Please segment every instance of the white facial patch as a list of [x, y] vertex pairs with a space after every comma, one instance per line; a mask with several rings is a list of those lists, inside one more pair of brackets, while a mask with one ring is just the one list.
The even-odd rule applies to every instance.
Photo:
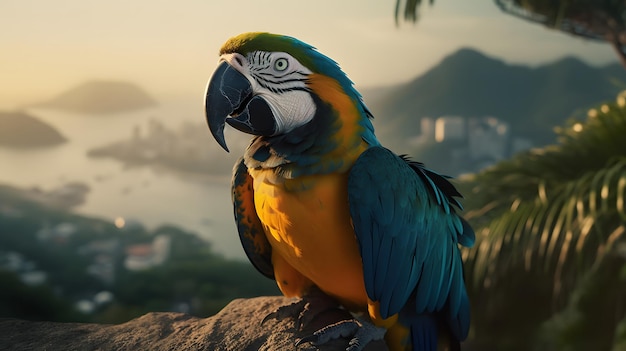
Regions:
[[245, 56], [235, 53], [222, 55], [220, 59], [226, 61], [241, 73], [249, 80], [255, 95], [260, 96], [268, 103], [274, 115], [277, 128], [276, 134], [286, 133], [311, 121], [315, 115], [316, 107], [306, 85], [307, 78], [312, 72], [289, 54], [284, 52], [254, 51]]
[[307, 123], [313, 119], [316, 111], [316, 106], [309, 92], [298, 90], [292, 90], [281, 94], [269, 93], [264, 92], [260, 94], [268, 103], [275, 117], [277, 128], [277, 133], [286, 133], [294, 129]]

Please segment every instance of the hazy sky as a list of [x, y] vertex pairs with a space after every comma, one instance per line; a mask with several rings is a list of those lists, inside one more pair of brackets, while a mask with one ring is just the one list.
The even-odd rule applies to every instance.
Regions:
[[1, 0], [0, 8], [0, 108], [10, 108], [25, 103], [49, 98], [64, 90], [89, 79], [129, 80], [138, 83], [158, 98], [175, 95], [201, 98], [206, 82], [216, 65], [218, 49], [228, 37], [247, 31], [270, 31], [294, 36], [313, 45], [340, 63], [358, 87], [386, 85], [410, 80], [434, 65], [442, 58], [461, 47], [473, 47], [511, 63], [537, 64], [552, 61], [566, 55], [575, 55], [592, 64], [604, 64], [617, 60], [609, 45], [587, 42], [501, 13], [491, 0], [437, 0], [435, 6], [425, 8], [420, 22], [416, 25], [405, 23], [396, 28], [393, 17], [395, 0], [320, 0], [310, 1], [288, 0], [230, 0], [226, 1], [194, 0], [169, 1], [161, 0], [110, 0], [106, 1], [64, 0]]

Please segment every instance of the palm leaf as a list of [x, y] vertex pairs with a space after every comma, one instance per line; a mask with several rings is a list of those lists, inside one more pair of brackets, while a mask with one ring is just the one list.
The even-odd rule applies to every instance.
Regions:
[[475, 248], [463, 254], [476, 286], [488, 287], [501, 279], [510, 278], [509, 273], [516, 268], [551, 275], [554, 283], [553, 289], [556, 294], [572, 284], [619, 241], [625, 241], [626, 211], [626, 112], [624, 99], [618, 99], [619, 104], [606, 104], [595, 110], [591, 110], [585, 123], [573, 122], [559, 130], [559, 144], [527, 152], [497, 165], [470, 179], [474, 202], [465, 205], [473, 210], [466, 215], [479, 230]]

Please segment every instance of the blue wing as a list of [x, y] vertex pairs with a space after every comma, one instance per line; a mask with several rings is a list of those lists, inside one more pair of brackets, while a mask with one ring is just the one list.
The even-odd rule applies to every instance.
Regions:
[[474, 233], [468, 224], [455, 213], [453, 206], [461, 207], [454, 197], [460, 195], [446, 178], [424, 168], [421, 164], [396, 155], [381, 146], [368, 148], [359, 158], [350, 172], [348, 186], [350, 211], [363, 262], [366, 290], [371, 300], [380, 302], [380, 312], [383, 319], [396, 314], [406, 305], [414, 306], [416, 314], [446, 311], [448, 325], [459, 340], [465, 339], [469, 328], [469, 304], [465, 288], [460, 253], [457, 243], [470, 247], [474, 240]]
[[248, 174], [248, 170], [241, 158], [235, 165], [233, 170], [232, 187], [232, 198], [234, 209], [234, 214], [241, 243], [247, 256], [256, 269], [269, 278], [274, 279], [274, 272], [271, 260], [271, 247], [265, 235], [263, 227], [255, 209], [254, 201], [253, 178]]

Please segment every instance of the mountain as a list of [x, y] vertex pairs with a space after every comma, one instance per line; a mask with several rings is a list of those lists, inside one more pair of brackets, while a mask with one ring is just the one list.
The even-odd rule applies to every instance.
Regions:
[[622, 90], [626, 90], [626, 84], [624, 83], [626, 80], [626, 71], [622, 65], [617, 63], [613, 63], [605, 66], [600, 69], [605, 76], [610, 77], [611, 82], [617, 87]]
[[89, 114], [109, 114], [136, 110], [152, 106], [156, 104], [155, 100], [146, 92], [140, 87], [132, 83], [119, 81], [88, 81], [69, 90], [62, 93], [51, 100], [33, 105], [36, 107], [42, 107], [51, 108], [73, 112]]
[[[473, 49], [464, 48], [448, 56], [430, 70], [408, 83], [386, 88], [363, 90], [365, 101], [377, 118], [373, 121], [384, 138], [398, 140], [399, 136], [404, 138], [419, 135], [420, 118], [453, 115], [469, 117], [493, 116], [510, 124], [513, 134], [533, 141], [536, 146], [554, 142], [553, 127], [560, 125], [571, 116], [579, 116], [589, 108], [600, 102], [614, 99], [618, 92], [626, 88], [626, 71], [621, 66], [613, 65], [598, 68], [590, 66], [576, 58], [567, 57], [549, 64], [533, 68], [528, 66], [506, 64], [501, 60], [487, 56]], [[367, 101], [371, 95], [373, 101]]]
[[0, 146], [19, 148], [30, 148], [54, 146], [62, 143], [66, 141], [64, 136], [51, 126], [41, 121], [36, 117], [20, 112], [4, 112], [0, 111]]

